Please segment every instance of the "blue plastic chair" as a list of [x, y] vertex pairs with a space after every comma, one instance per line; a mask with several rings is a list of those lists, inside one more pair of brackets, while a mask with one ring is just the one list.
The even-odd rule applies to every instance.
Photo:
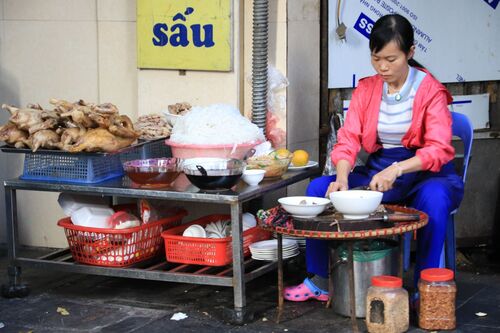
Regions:
[[[462, 171], [462, 178], [465, 185], [467, 170], [471, 157], [471, 153], [473, 138], [473, 127], [466, 115], [454, 112], [451, 112], [452, 118], [452, 131], [453, 135], [458, 137], [462, 140], [464, 148]], [[456, 252], [455, 233], [454, 216], [458, 210], [456, 209], [450, 213], [450, 215], [447, 226], [445, 242], [442, 254], [442, 262], [444, 266], [455, 271], [456, 269]], [[410, 264], [410, 253], [412, 233], [406, 233], [404, 241], [404, 268], [406, 272], [409, 268]]]

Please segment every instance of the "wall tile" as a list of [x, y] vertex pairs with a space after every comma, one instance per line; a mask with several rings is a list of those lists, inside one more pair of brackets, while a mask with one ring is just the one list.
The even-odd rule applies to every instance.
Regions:
[[[23, 208], [18, 210], [20, 243], [43, 247], [56, 247], [63, 248], [68, 246], [66, 238], [64, 234], [64, 229], [57, 225], [57, 221], [61, 218], [65, 216], [62, 210], [57, 203], [58, 193], [52, 193], [28, 192], [20, 191], [18, 197], [18, 207]], [[29, 203], [28, 208], [26, 203]]]
[[[290, 144], [307, 141], [319, 138], [319, 46], [319, 22], [289, 22], [288, 29], [288, 76], [290, 83], [288, 90], [288, 114], [287, 118], [288, 130], [287, 137]], [[308, 35], [307, 39], [300, 38]]]
[[278, 22], [285, 23], [287, 22], [286, 16], [287, 14], [287, 10], [286, 8], [287, 4], [287, 0], [276, 0], [272, 1], [269, 1], [269, 22], [273, 22], [274, 23]]
[[15, 91], [11, 92], [16, 95], [16, 99], [23, 105], [29, 102], [36, 102], [47, 106], [49, 98], [62, 98], [70, 100], [75, 100], [81, 98], [91, 101], [97, 101], [97, 61], [96, 24], [88, 22], [52, 22], [36, 21], [30, 22], [4, 21], [5, 38], [2, 48], [6, 47], [2, 52], [2, 70], [7, 75], [0, 78], [3, 85], [11, 85]]
[[97, 0], [97, 13], [99, 21], [127, 21], [136, 22], [136, 0]]
[[291, 21], [319, 21], [320, 4], [320, 0], [288, 0], [288, 19], [291, 23]]
[[5, 0], [0, 0], [0, 20], [3, 20], [4, 18], [4, 4]]
[[91, 21], [96, 20], [96, 0], [2, 0], [4, 3], [4, 11], [5, 19], [10, 20], [35, 20], [72, 21]]
[[100, 102], [110, 102], [118, 106], [120, 112], [129, 116], [133, 119], [137, 119], [137, 77], [136, 34], [136, 29], [135, 22], [108, 22], [100, 21], [99, 26], [99, 88]]
[[[97, 85], [97, 59], [96, 24], [91, 22], [4, 21], [0, 43], [0, 103], [9, 103], [17, 105], [25, 105], [30, 102], [37, 102], [48, 108], [50, 98], [62, 98], [72, 101], [82, 98], [86, 100], [96, 102], [98, 97]], [[19, 214], [21, 240], [23, 244], [38, 246], [63, 246], [67, 243], [61, 229], [54, 223], [63, 215], [58, 207], [56, 194], [36, 193], [29, 192], [19, 196], [18, 203], [22, 209]], [[22, 171], [22, 156], [9, 157], [0, 156], [0, 178], [5, 179], [17, 177]], [[5, 224], [5, 218], [0, 216], [1, 230]], [[0, 242], [5, 235], [0, 234]], [[3, 206], [0, 205], [0, 211], [4, 211]]]
[[233, 72], [226, 73], [195, 71], [187, 71], [185, 75], [179, 75], [179, 71], [171, 70], [139, 70], [138, 95], [139, 115], [150, 113], [159, 112], [164, 109], [170, 104], [186, 101], [194, 105], [206, 105], [216, 103], [227, 103], [239, 108], [238, 87], [239, 84], [237, 75]]

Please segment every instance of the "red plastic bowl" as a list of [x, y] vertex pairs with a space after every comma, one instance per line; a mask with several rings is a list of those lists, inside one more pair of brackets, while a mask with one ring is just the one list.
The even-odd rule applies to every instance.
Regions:
[[262, 142], [258, 141], [248, 143], [234, 144], [216, 144], [212, 145], [208, 144], [186, 144], [174, 142], [170, 140], [166, 140], [165, 143], [171, 147], [173, 157], [187, 159], [185, 158], [206, 157], [213, 157], [228, 158], [243, 159], [250, 149]]

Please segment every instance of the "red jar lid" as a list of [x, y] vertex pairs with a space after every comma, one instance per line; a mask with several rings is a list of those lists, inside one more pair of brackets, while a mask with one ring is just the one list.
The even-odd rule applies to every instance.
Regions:
[[371, 278], [371, 282], [373, 286], [379, 287], [394, 288], [401, 288], [403, 284], [403, 282], [401, 278], [392, 276], [384, 275], [386, 276], [374, 276]]
[[421, 271], [420, 275], [421, 279], [428, 281], [437, 282], [448, 281], [453, 280], [454, 276], [454, 272], [452, 270], [444, 268], [428, 268], [430, 269], [425, 269]]

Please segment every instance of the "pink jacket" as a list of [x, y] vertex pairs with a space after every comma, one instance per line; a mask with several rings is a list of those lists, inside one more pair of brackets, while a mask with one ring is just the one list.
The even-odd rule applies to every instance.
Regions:
[[[405, 148], [416, 149], [416, 155], [420, 158], [423, 169], [438, 172], [444, 164], [453, 159], [454, 155], [454, 149], [451, 145], [452, 133], [451, 128], [452, 120], [447, 105], [452, 102], [452, 97], [445, 87], [428, 72], [424, 70], [427, 74], [420, 85], [414, 100], [412, 122], [408, 131], [402, 139], [402, 143]], [[362, 146], [368, 153], [372, 153], [383, 147], [377, 141], [377, 129], [380, 106], [382, 97], [383, 81], [379, 75], [375, 75], [360, 80], [358, 86], [354, 91], [344, 125], [338, 132], [338, 141], [331, 153], [332, 162], [336, 165], [339, 160], [347, 160], [354, 167], [356, 157]]]

